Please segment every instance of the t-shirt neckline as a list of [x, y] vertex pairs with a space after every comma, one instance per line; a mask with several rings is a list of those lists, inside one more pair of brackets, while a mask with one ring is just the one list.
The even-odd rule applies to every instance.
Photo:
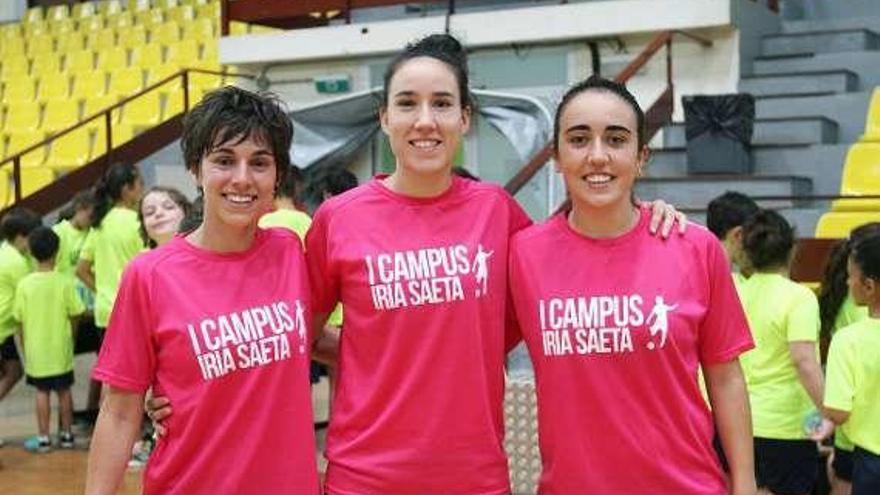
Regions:
[[378, 174], [372, 178], [368, 184], [376, 191], [400, 203], [411, 205], [427, 205], [439, 203], [447, 200], [459, 192], [465, 186], [465, 179], [456, 176], [452, 176], [452, 181], [450, 186], [443, 192], [437, 196], [427, 197], [414, 197], [395, 192], [383, 184], [383, 180], [390, 176], [388, 174]]
[[255, 234], [253, 242], [247, 249], [243, 251], [223, 253], [209, 250], [195, 245], [185, 238], [191, 232], [179, 233], [168, 243], [167, 248], [179, 249], [190, 253], [202, 259], [217, 261], [233, 261], [246, 259], [251, 256], [262, 247], [270, 235], [267, 229], [257, 228]]
[[601, 246], [613, 246], [627, 243], [639, 236], [646, 230], [651, 216], [646, 208], [642, 206], [637, 208], [639, 218], [635, 226], [628, 231], [614, 237], [604, 238], [596, 238], [585, 235], [577, 231], [569, 224], [568, 217], [570, 210], [563, 211], [556, 215], [555, 220], [559, 228], [569, 236], [574, 238], [581, 242], [585, 242], [592, 245]]

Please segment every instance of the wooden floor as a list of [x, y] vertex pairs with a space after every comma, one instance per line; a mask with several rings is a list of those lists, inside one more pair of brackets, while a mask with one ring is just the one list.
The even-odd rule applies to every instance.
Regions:
[[[76, 448], [72, 450], [57, 450], [44, 454], [36, 454], [25, 451], [22, 445], [24, 439], [35, 434], [34, 395], [32, 387], [26, 386], [22, 380], [0, 404], [0, 439], [5, 440], [6, 445], [0, 448], [0, 495], [81, 495], [84, 490], [88, 451], [88, 432], [76, 432]], [[87, 376], [95, 358], [88, 356], [77, 356], [75, 364], [76, 381], [73, 390], [75, 408], [83, 407], [87, 391]], [[131, 495], [140, 493], [142, 470], [128, 470], [119, 494]], [[326, 419], [326, 400], [327, 394], [326, 379], [312, 389], [313, 391], [316, 417]], [[317, 449], [320, 469], [324, 469], [325, 463], [321, 452], [323, 445], [323, 434], [319, 434]], [[53, 410], [52, 424], [58, 424]]]

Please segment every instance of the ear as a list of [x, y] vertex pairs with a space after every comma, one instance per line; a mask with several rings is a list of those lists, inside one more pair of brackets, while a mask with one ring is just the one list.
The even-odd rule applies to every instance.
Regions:
[[878, 299], [878, 290], [880, 290], [880, 286], [876, 280], [868, 277], [863, 277], [863, 282], [862, 282], [869, 300], [874, 301]]
[[388, 113], [386, 105], [379, 108], [379, 117], [380, 125], [382, 130], [386, 135], [390, 135], [389, 130]]
[[467, 134], [470, 128], [472, 117], [472, 107], [468, 106], [462, 108], [462, 135]]
[[726, 235], [731, 238], [732, 241], [738, 245], [741, 245], [743, 237], [743, 226], [739, 225], [730, 229]]
[[644, 169], [649, 165], [650, 157], [651, 156], [649, 147], [647, 145], [643, 145], [641, 149], [639, 150], [637, 158], [637, 165], [639, 172], [639, 176], [643, 175]]

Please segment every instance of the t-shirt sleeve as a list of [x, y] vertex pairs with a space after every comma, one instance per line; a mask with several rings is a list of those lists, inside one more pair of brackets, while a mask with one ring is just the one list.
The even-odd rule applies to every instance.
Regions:
[[95, 244], [96, 235], [94, 229], [90, 229], [90, 230], [83, 242], [82, 248], [79, 255], [79, 259], [84, 260], [90, 262], [94, 262]]
[[713, 238], [708, 240], [707, 264], [709, 285], [709, 298], [707, 312], [702, 322], [699, 335], [700, 362], [704, 364], [716, 364], [731, 361], [744, 352], [754, 347], [753, 341], [746, 317], [729, 272], [729, 263], [719, 242]]
[[20, 281], [16, 288], [13, 301], [12, 312], [12, 316], [15, 321], [20, 322], [22, 321], [25, 308], [25, 304], [23, 291], [21, 289], [21, 284]]
[[68, 316], [73, 317], [80, 315], [85, 311], [85, 306], [82, 300], [77, 293], [75, 284], [72, 279], [68, 279], [65, 285], [64, 291], [65, 303], [68, 312]]
[[119, 388], [135, 392], [144, 392], [152, 385], [156, 367], [156, 351], [152, 337], [153, 330], [152, 313], [149, 292], [149, 281], [145, 268], [140, 264], [130, 264], [123, 274], [118, 292], [97, 364], [93, 372], [93, 378]]
[[826, 407], [843, 411], [852, 411], [854, 392], [854, 376], [852, 366], [854, 356], [849, 339], [840, 335], [832, 339], [829, 351], [826, 372], [826, 382], [824, 403]]
[[506, 197], [509, 203], [509, 236], [512, 236], [516, 233], [532, 225], [533, 222], [526, 212], [514, 198], [508, 194]]
[[[515, 348], [522, 339], [522, 332], [516, 314], [511, 289], [512, 283], [509, 277], [508, 284], [508, 289], [506, 297], [505, 312], [505, 351], [509, 352]], [[533, 222], [524, 210], [512, 196], [506, 195], [510, 204], [509, 227], [509, 238], [511, 238], [518, 232], [532, 225]], [[509, 242], [509, 249], [513, 250], [513, 243]], [[512, 253], [509, 253], [509, 258], [512, 258]], [[508, 271], [509, 275], [511, 271], [510, 265]]]
[[797, 295], [792, 300], [788, 313], [786, 321], [786, 337], [788, 342], [805, 341], [813, 342], [817, 341], [820, 327], [820, 316], [818, 302], [814, 294], [808, 289], [804, 287], [797, 287]]
[[315, 313], [328, 313], [332, 311], [339, 300], [339, 283], [329, 256], [329, 226], [330, 212], [324, 207], [320, 207], [316, 213], [311, 226], [307, 232], [305, 241], [306, 263], [308, 267], [309, 279]]

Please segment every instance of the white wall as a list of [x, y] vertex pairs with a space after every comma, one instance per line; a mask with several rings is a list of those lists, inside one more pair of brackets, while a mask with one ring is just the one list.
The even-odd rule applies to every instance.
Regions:
[[0, 22], [16, 21], [20, 20], [26, 10], [27, 0], [0, 0]]

